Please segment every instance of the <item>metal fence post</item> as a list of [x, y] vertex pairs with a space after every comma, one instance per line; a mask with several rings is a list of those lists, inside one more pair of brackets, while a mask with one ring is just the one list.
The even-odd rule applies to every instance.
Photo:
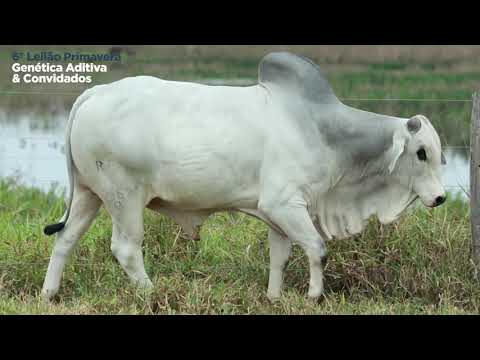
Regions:
[[471, 221], [472, 243], [472, 256], [477, 268], [477, 277], [480, 264], [480, 186], [479, 181], [480, 183], [480, 92], [473, 93], [473, 102], [471, 122], [471, 130], [470, 153], [471, 157], [470, 164], [470, 189]]

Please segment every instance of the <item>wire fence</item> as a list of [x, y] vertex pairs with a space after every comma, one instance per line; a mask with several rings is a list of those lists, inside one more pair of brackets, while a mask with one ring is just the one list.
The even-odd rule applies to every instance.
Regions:
[[[30, 145], [35, 142], [49, 142], [49, 147], [60, 150], [58, 156], [36, 156], [32, 157], [30, 153], [28, 160], [33, 162], [42, 161], [49, 162], [59, 160], [65, 157], [64, 150], [64, 142], [57, 137], [47, 136], [1, 136], [2, 142], [15, 141], [23, 142], [21, 149], [25, 149], [28, 141]], [[342, 101], [354, 101], [375, 102], [382, 101], [386, 102], [390, 101], [403, 102], [458, 102], [469, 103], [473, 101], [472, 99], [437, 99], [415, 98], [341, 98]], [[0, 95], [53, 95], [74, 96], [78, 95], [83, 91], [74, 91], [70, 92], [60, 91], [53, 91], [44, 89], [33, 91], [0, 91]], [[442, 149], [446, 151], [452, 150], [469, 152], [470, 146], [446, 146]], [[25, 160], [25, 157], [14, 155], [4, 155], [0, 154], [0, 160]], [[57, 179], [51, 179], [35, 178], [34, 183], [58, 183]], [[465, 186], [460, 185], [454, 186], [448, 185], [447, 188], [464, 190]], [[227, 79], [224, 83], [228, 83]]]
[[[42, 135], [30, 136], [4, 136], [0, 135], [1, 140], [4, 144], [10, 141], [21, 142], [22, 144], [18, 152], [23, 150], [27, 156], [30, 163], [60, 161], [64, 162], [65, 155], [63, 133], [61, 137], [46, 136]], [[407, 102], [411, 101], [422, 102], [472, 102], [472, 99], [420, 99], [380, 98], [343, 98], [342, 101], [403, 101]], [[42, 142], [47, 142], [49, 147], [55, 150], [59, 150], [55, 156], [36, 156], [27, 151], [32, 145], [35, 146]], [[0, 94], [20, 95], [29, 94], [78, 95], [80, 92], [47, 92], [43, 91], [0, 91]], [[30, 184], [45, 184], [60, 185], [58, 179], [50, 178], [36, 178], [28, 180]], [[5, 160], [12, 162], [16, 161], [20, 162], [26, 160], [25, 156], [5, 154], [0, 154], [0, 161]], [[470, 147], [468, 146], [448, 145], [442, 148], [445, 151], [464, 151], [468, 158]], [[467, 184], [460, 184], [456, 185], [450, 185], [444, 186], [448, 189], [461, 190], [463, 193], [468, 186]], [[21, 177], [21, 171], [18, 167], [17, 172], [17, 177]], [[16, 176], [14, 173], [9, 176]]]
[[[415, 102], [472, 102], [474, 99], [448, 99], [426, 98], [338, 98], [342, 101], [382, 101]], [[52, 95], [75, 96], [80, 95], [82, 91], [69, 92], [59, 91], [54, 91], [47, 89], [42, 90], [32, 91], [0, 91], [0, 95]]]

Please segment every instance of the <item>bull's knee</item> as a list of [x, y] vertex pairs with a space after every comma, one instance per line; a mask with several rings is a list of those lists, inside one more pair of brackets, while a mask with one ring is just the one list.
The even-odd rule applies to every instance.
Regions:
[[145, 271], [142, 252], [140, 246], [136, 244], [119, 243], [114, 241], [111, 246], [112, 253], [130, 278], [136, 285], [145, 288], [151, 288], [153, 285]]
[[327, 256], [327, 250], [326, 245], [323, 239], [320, 240], [315, 242], [311, 244], [306, 248], [307, 252], [307, 255], [312, 262], [318, 263], [318, 265], [322, 265], [324, 262]]
[[135, 251], [132, 247], [125, 244], [118, 244], [114, 242], [112, 242], [111, 249], [111, 251], [114, 256], [119, 262], [122, 265], [126, 267], [131, 267], [131, 266], [135, 261], [136, 256]]

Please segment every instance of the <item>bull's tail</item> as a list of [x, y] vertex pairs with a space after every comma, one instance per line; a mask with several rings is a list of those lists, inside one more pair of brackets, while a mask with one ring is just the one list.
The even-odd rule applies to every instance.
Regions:
[[44, 231], [44, 235], [51, 235], [62, 230], [64, 228], [70, 213], [72, 202], [74, 190], [74, 166], [72, 157], [70, 140], [71, 134], [72, 124], [78, 109], [91, 95], [91, 88], [83, 93], [77, 98], [72, 107], [69, 117], [67, 125], [65, 148], [66, 149], [67, 171], [68, 169], [70, 191], [69, 192], [69, 197], [67, 201], [67, 208], [61, 220], [57, 223], [45, 226]]

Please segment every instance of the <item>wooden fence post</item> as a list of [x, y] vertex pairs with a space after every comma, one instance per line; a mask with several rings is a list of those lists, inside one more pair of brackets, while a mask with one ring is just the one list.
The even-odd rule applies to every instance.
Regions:
[[476, 272], [478, 277], [480, 265], [480, 92], [473, 93], [473, 101], [471, 123], [471, 130], [470, 153], [471, 157], [470, 164], [470, 194], [471, 216], [472, 248], [472, 256], [477, 268]]

